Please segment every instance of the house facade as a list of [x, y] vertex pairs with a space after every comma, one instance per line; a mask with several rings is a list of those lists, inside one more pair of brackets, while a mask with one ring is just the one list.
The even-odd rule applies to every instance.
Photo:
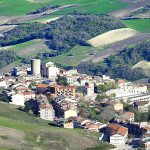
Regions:
[[53, 121], [55, 117], [55, 113], [53, 108], [50, 104], [46, 104], [44, 103], [40, 105], [40, 118], [46, 120]]

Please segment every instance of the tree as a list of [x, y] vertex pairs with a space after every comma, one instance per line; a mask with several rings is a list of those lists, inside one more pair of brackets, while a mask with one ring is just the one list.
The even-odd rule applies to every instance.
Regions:
[[67, 78], [63, 76], [58, 76], [58, 79], [56, 80], [59, 85], [62, 85], [67, 86], [68, 85], [67, 80]]
[[31, 111], [31, 107], [28, 101], [26, 101], [25, 104], [24, 111], [28, 113]]

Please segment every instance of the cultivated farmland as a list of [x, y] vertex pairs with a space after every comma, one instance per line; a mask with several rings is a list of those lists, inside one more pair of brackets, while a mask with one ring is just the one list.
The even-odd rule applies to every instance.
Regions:
[[132, 20], [123, 20], [123, 24], [124, 23], [127, 25], [125, 26], [129, 26], [128, 27], [141, 32], [146, 32], [144, 33], [150, 32], [150, 19], [134, 19]]
[[129, 38], [134, 36], [138, 34], [138, 32], [129, 28], [121, 28], [123, 29], [118, 29], [110, 31], [107, 32], [100, 35], [96, 37], [91, 39], [88, 41], [92, 46], [97, 47], [103, 46], [115, 43], [116, 42], [118, 42]]
[[71, 11], [72, 12], [76, 10], [81, 12], [96, 13], [104, 13], [119, 9], [124, 7], [128, 5], [127, 3], [122, 2], [119, 0], [97, 0], [93, 0], [91, 3], [91, 0], [75, 0], [77, 1], [71, 0], [62, 0], [64, 1], [56, 0], [32, 0], [32, 2], [28, 0], [29, 1], [25, 0], [3, 0], [0, 5], [0, 16], [15, 16], [24, 15], [32, 11], [48, 5], [58, 5], [58, 4], [62, 6], [67, 5], [74, 4], [78, 4], [80, 5], [79, 8], [65, 8], [64, 11], [62, 11], [60, 10], [61, 15], [67, 13]]

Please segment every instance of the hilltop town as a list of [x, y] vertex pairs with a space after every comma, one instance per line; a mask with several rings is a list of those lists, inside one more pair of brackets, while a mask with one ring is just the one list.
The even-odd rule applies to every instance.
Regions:
[[37, 118], [35, 123], [38, 124], [40, 118], [47, 121], [47, 125], [61, 128], [65, 128], [69, 130], [79, 128], [88, 132], [98, 133], [99, 137], [97, 140], [108, 143], [114, 146], [114, 148], [118, 149], [122, 146], [122, 149], [143, 148], [150, 150], [150, 96], [149, 87], [145, 84], [138, 84], [121, 79], [113, 79], [109, 76], [105, 75], [97, 76], [92, 76], [79, 73], [77, 69], [65, 70], [59, 67], [52, 62], [45, 63], [39, 59], [31, 59], [31, 66], [18, 66], [11, 70], [0, 75], [0, 101], [4, 102], [8, 105], [13, 105], [25, 113], [27, 113]]

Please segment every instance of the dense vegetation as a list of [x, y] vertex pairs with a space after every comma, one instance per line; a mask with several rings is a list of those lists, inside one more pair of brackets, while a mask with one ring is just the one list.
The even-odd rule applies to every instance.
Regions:
[[100, 63], [93, 64], [90, 62], [83, 63], [78, 66], [79, 71], [82, 72], [89, 74], [96, 75], [104, 74], [108, 74], [115, 78], [123, 78], [129, 80], [137, 80], [142, 78], [145, 77], [142, 70], [138, 68], [133, 70], [132, 67], [134, 65], [142, 60], [145, 60], [150, 61], [150, 42], [148, 41], [144, 42], [142, 42], [134, 46], [125, 48], [117, 54], [109, 57], [103, 62], [98, 62]]
[[43, 32], [45, 28], [46, 30], [47, 25], [39, 23], [28, 23], [30, 24], [26, 24], [20, 25], [13, 29], [4, 33], [4, 37], [1, 37], [0, 40], [0, 45], [2, 46], [6, 46], [15, 44], [22, 43], [26, 41], [27, 41], [38, 38], [42, 38]]
[[11, 51], [0, 51], [0, 68], [6, 66], [8, 64], [13, 62], [17, 60], [18, 58], [15, 52]]
[[121, 28], [126, 26], [125, 25], [119, 21], [106, 15], [98, 15], [78, 14], [73, 14], [75, 15], [67, 16], [63, 17], [48, 24], [44, 25], [45, 24], [35, 23], [27, 24], [18, 26], [12, 30], [5, 33], [4, 35], [5, 36], [0, 38], [0, 45], [2, 46], [6, 46], [20, 43], [34, 39], [39, 39], [44, 38], [48, 41], [46, 43], [49, 48], [52, 49], [51, 54], [50, 52], [49, 56], [54, 56], [62, 53], [67, 51], [73, 47], [78, 44], [83, 46], [88, 45], [85, 40], [87, 40], [110, 30]]

